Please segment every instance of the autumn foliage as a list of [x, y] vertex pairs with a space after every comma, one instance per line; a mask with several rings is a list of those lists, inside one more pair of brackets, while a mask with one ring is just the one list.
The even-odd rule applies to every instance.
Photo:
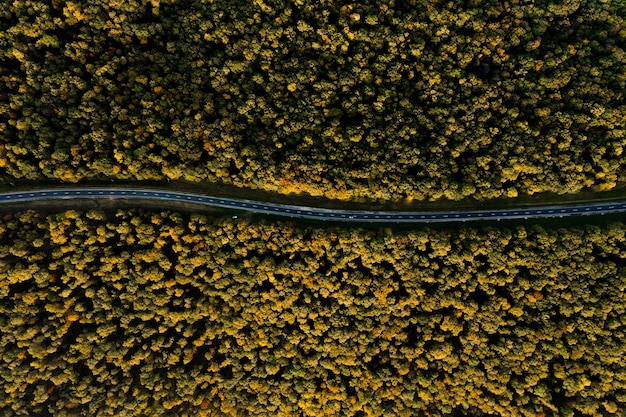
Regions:
[[449, 415], [548, 416], [610, 416], [624, 410], [626, 403], [626, 312], [626, 227], [622, 224], [553, 230], [534, 226], [497, 229], [419, 230], [402, 232], [310, 227], [214, 218], [165, 212], [121, 211], [66, 212], [44, 216], [31, 211], [3, 217], [0, 226], [0, 414], [18, 416], [139, 415], [214, 416], [269, 415], [300, 416], [445, 416]]
[[0, 180], [51, 178], [71, 182], [87, 179], [173, 179], [220, 182], [284, 193], [306, 193], [340, 199], [370, 200], [491, 198], [544, 192], [571, 193], [590, 188], [600, 191], [614, 188], [626, 175], [626, 106], [625, 1], [597, 1], [504, 1], [370, 0], [355, 2], [281, 0], [149, 1], [122, 0], [64, 1], [14, 0], [0, 6]]

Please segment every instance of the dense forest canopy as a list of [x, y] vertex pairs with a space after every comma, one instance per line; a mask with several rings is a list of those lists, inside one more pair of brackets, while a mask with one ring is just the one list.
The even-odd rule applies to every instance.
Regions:
[[[528, 227], [409, 231], [327, 228], [142, 210], [45, 213], [0, 214], [0, 416], [153, 415], [415, 416], [494, 415], [510, 417], [617, 415], [626, 408], [626, 226], [620, 224], [557, 229]], [[382, 200], [488, 199], [542, 192], [571, 193], [590, 188], [599, 192], [617, 187], [626, 174], [626, 25], [625, 0], [502, 1], [370, 0], [357, 3], [295, 0], [148, 0], [0, 0], [0, 183], [48, 179], [76, 182], [89, 179], [176, 180], [224, 183], [282, 193], [304, 193], [337, 199]]]
[[482, 1], [370, 0], [361, 2], [264, 0], [246, 1], [217, 0], [151, 1], [121, 0], [65, 1], [5, 0], [0, 8], [0, 180], [52, 178], [70, 182], [93, 178], [144, 179], [175, 179], [221, 182], [285, 193], [300, 192], [342, 199], [457, 199], [470, 196], [482, 199], [548, 191], [567, 194], [589, 187], [599, 190], [612, 189], [625, 174], [626, 64], [626, 5], [623, 0], [603, 1]]
[[619, 224], [553, 230], [539, 227], [398, 231], [303, 227], [287, 223], [268, 224], [175, 213], [119, 210], [115, 212], [71, 211], [45, 215], [30, 211], [0, 218], [0, 232], [0, 415], [34, 416], [155, 415], [184, 416], [465, 416], [615, 416], [626, 406], [626, 226]]

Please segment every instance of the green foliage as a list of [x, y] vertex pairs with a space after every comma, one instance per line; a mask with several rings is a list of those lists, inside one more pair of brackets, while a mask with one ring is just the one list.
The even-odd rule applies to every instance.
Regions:
[[73, 182], [84, 178], [171, 179], [223, 182], [285, 193], [300, 192], [342, 199], [398, 200], [406, 197], [418, 200], [472, 197], [482, 199], [550, 191], [569, 194], [591, 186], [598, 190], [612, 189], [624, 175], [626, 61], [623, 1], [487, 2], [370, 1], [346, 4], [276, 0], [228, 1], [149, 2], [100, 0], [84, 2], [16, 0], [0, 10], [0, 176], [5, 182], [15, 178], [55, 178]]
[[44, 216], [31, 211], [0, 220], [0, 352], [0, 415], [286, 415], [317, 415], [432, 416], [485, 414], [507, 416], [570, 415], [615, 415], [625, 411], [626, 227], [622, 225], [551, 230], [538, 227], [445, 231], [374, 232], [354, 229], [297, 228], [283, 223], [261, 224], [163, 212], [119, 211], [115, 213], [70, 211]]

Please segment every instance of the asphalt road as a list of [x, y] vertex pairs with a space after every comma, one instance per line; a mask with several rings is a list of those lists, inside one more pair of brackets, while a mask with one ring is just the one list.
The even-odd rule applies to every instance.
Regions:
[[0, 205], [5, 204], [58, 199], [136, 199], [184, 202], [295, 218], [348, 222], [389, 223], [444, 223], [491, 220], [553, 218], [571, 216], [611, 214], [626, 212], [626, 202], [607, 202], [577, 205], [565, 205], [528, 208], [487, 210], [420, 212], [354, 211], [337, 210], [262, 202], [249, 200], [215, 197], [185, 193], [144, 189], [97, 188], [70, 188], [66, 189], [50, 189], [0, 193]]

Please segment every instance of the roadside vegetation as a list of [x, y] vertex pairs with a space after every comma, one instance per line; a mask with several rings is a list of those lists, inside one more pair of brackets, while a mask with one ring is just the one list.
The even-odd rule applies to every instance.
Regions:
[[21, 416], [136, 415], [214, 416], [218, 415], [399, 416], [497, 415], [502, 416], [618, 416], [626, 404], [626, 372], [623, 361], [626, 351], [626, 227], [622, 223], [554, 229], [529, 225], [525, 227], [402, 231], [304, 227], [282, 222], [264, 223], [147, 210], [67, 211], [46, 215], [31, 211], [6, 215], [0, 220], [0, 345], [0, 414]]

